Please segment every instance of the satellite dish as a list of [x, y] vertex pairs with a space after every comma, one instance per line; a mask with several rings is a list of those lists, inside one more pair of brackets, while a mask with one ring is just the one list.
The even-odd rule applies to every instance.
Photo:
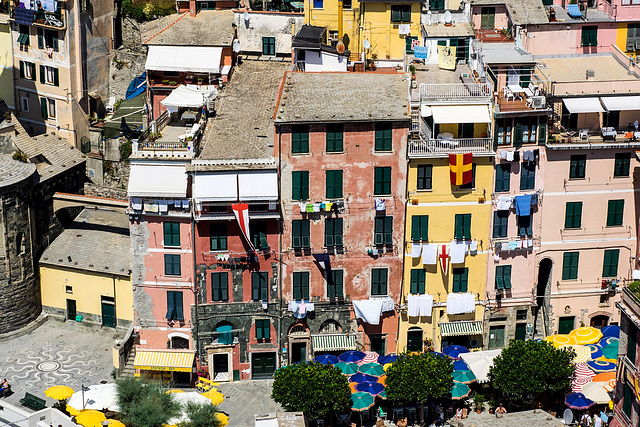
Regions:
[[451, 24], [452, 22], [452, 16], [451, 12], [447, 10], [444, 14], [444, 18], [445, 24]]
[[238, 39], [235, 39], [232, 46], [233, 51], [236, 53], [240, 52], [240, 43]]
[[363, 48], [366, 50], [368, 50], [371, 46], [369, 41], [368, 40], [364, 40], [363, 43]]
[[340, 39], [336, 45], [336, 49], [338, 52], [338, 53], [342, 54], [344, 53], [346, 48], [343, 42]]
[[565, 425], [568, 425], [572, 423], [573, 421], [573, 414], [571, 410], [571, 409], [568, 408], [564, 411], [563, 416], [563, 420]]
[[245, 11], [243, 15], [243, 17], [245, 21], [249, 21], [249, 15], [247, 11]]

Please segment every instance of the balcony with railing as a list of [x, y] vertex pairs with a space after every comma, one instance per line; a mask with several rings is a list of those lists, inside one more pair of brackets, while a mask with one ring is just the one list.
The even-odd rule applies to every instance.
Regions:
[[486, 82], [465, 82], [463, 83], [447, 83], [443, 84], [429, 83], [421, 83], [419, 86], [420, 100], [428, 102], [439, 101], [454, 102], [458, 100], [466, 102], [472, 99], [489, 99], [493, 94], [491, 84]]
[[58, 30], [62, 30], [66, 29], [66, 19], [67, 19], [64, 0], [58, 0], [56, 11], [49, 11], [42, 9], [34, 10], [13, 6], [10, 10], [10, 18], [18, 24], [27, 25], [35, 25]]
[[481, 154], [485, 154], [489, 155], [494, 153], [493, 146], [493, 142], [491, 138], [469, 138], [447, 139], [420, 139], [409, 141], [408, 158], [441, 157], [448, 154], [461, 154], [466, 153]]
[[187, 111], [171, 114], [166, 111], [152, 124], [151, 129], [156, 128], [155, 132], [151, 131], [143, 134], [133, 152], [133, 157], [157, 157], [180, 158], [193, 158], [200, 147], [200, 142], [206, 122], [206, 117], [203, 117], [201, 113], [196, 113]]

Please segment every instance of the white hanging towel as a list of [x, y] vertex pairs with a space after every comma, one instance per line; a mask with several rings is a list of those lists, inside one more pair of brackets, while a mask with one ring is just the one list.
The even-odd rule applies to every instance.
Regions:
[[419, 302], [419, 296], [415, 295], [409, 294], [407, 298], [407, 315], [410, 317], [417, 317], [420, 315]]
[[470, 253], [474, 253], [478, 251], [478, 241], [476, 240], [474, 240], [470, 243], [469, 248]]
[[511, 208], [513, 201], [513, 196], [502, 195], [497, 198], [496, 205], [497, 210], [508, 210]]
[[422, 250], [422, 244], [418, 243], [412, 243], [411, 250], [411, 254], [412, 258], [419, 258], [421, 254]]
[[460, 264], [465, 262], [465, 258], [467, 247], [466, 243], [459, 243], [454, 240], [451, 243], [450, 249], [451, 263], [454, 264]]
[[437, 258], [438, 250], [437, 245], [433, 244], [422, 244], [422, 263], [425, 265], [437, 265]]
[[426, 317], [430, 317], [432, 315], [433, 301], [433, 296], [428, 294], [424, 295], [421, 295], [418, 301], [419, 301], [419, 308], [420, 316]]
[[372, 299], [368, 300], [356, 300], [352, 301], [355, 315], [356, 315], [356, 318], [361, 319], [366, 323], [373, 325], [379, 325], [382, 313], [382, 309], [383, 301], [380, 299]]
[[510, 162], [514, 161], [514, 151], [507, 151], [506, 158], [506, 160]]
[[499, 154], [500, 159], [502, 159], [506, 160], [507, 156], [507, 151], [505, 150], [501, 150], [500, 149]]
[[471, 293], [449, 293], [447, 297], [447, 314], [459, 314], [470, 313], [475, 311], [475, 296]]

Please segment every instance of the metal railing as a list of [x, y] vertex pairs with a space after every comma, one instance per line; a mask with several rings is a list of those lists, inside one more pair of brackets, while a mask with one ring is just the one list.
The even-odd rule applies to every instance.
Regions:
[[447, 140], [441, 139], [423, 139], [409, 142], [408, 156], [411, 158], [428, 157], [440, 156], [446, 154], [470, 153], [479, 154], [489, 154], [493, 153], [493, 144], [491, 138], [463, 138], [461, 139], [451, 139]]
[[470, 98], [488, 98], [492, 96], [492, 88], [490, 83], [485, 82], [483, 83], [465, 83], [441, 84], [421, 83], [419, 87], [420, 97], [423, 100], [431, 100], [444, 99], [449, 100], [457, 98], [467, 99]]

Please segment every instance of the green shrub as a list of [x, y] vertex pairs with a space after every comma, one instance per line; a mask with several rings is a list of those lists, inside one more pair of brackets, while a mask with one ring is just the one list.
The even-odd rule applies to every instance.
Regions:
[[633, 292], [634, 293], [640, 293], [640, 281], [632, 281], [628, 286], [629, 290]]
[[120, 156], [121, 160], [125, 160], [129, 158], [129, 157], [132, 153], [132, 143], [130, 142], [125, 142], [121, 144], [120, 149]]

